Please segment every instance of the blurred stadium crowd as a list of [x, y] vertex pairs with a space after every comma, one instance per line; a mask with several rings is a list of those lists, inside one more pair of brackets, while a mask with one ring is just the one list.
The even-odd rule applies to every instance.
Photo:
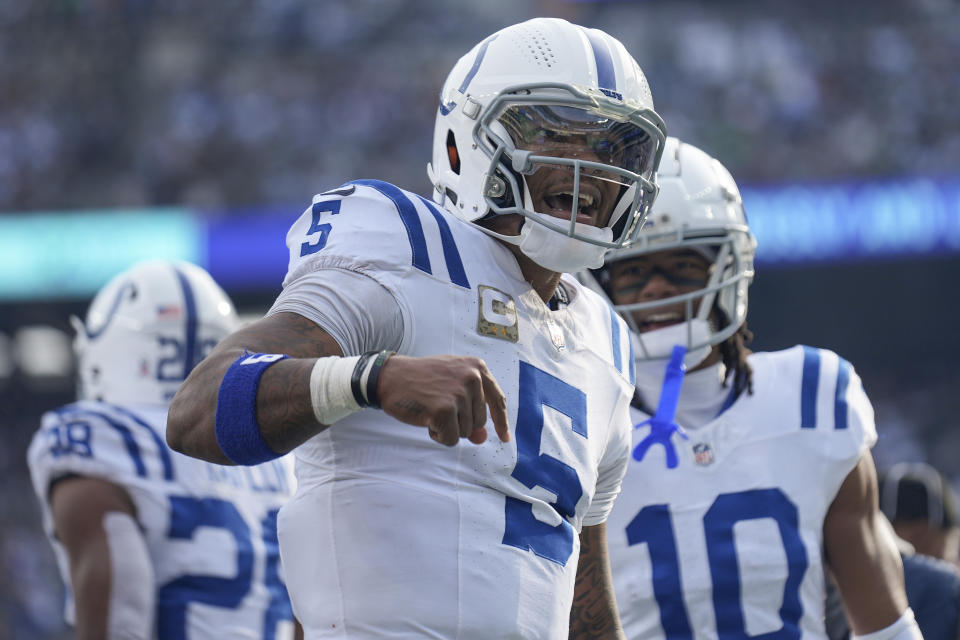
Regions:
[[[495, 0], [465, 3], [442, 0], [239, 0], [195, 3], [184, 0], [0, 0], [0, 213], [178, 204], [204, 209], [293, 203], [294, 213], [317, 191], [359, 177], [375, 177], [428, 193], [425, 171], [438, 89], [449, 66], [474, 41], [504, 25], [549, 14], [603, 29], [621, 39], [644, 69], [670, 133], [691, 141], [720, 158], [742, 184], [960, 175], [960, 11], [955, 0], [761, 1], [757, 0], [580, 2]], [[69, 381], [10, 381], [0, 370], [0, 420], [4, 433], [0, 454], [3, 512], [0, 534], [0, 638], [67, 638], [61, 619], [62, 596], [49, 549], [41, 534], [22, 455], [41, 411], [69, 399]], [[954, 478], [960, 478], [960, 435], [945, 424], [956, 413], [956, 372], [934, 385], [903, 390], [896, 372], [862, 372], [878, 411], [878, 464], [927, 459]], [[248, 308], [263, 312], [270, 301], [248, 300]], [[85, 301], [60, 310], [82, 314]]]
[[359, 176], [374, 176], [422, 189], [437, 91], [449, 64], [483, 34], [533, 15], [556, 15], [603, 28], [619, 37], [644, 68], [671, 134], [691, 140], [720, 156], [740, 182], [834, 179], [839, 176], [889, 176], [955, 173], [960, 167], [960, 128], [954, 107], [960, 100], [956, 61], [960, 56], [960, 15], [953, 0], [810, 2], [569, 2], [344, 0], [308, 3], [290, 0], [255, 0], [203, 3], [143, 0], [65, 0], [29, 3], [1, 0], [0, 9], [0, 211], [167, 204], [210, 206], [301, 201], [320, 186]]

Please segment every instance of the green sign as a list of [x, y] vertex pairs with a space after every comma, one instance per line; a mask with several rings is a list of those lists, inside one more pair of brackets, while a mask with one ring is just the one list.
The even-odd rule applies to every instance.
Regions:
[[0, 301], [45, 299], [86, 298], [93, 294], [112, 277], [136, 262], [148, 259], [177, 259], [203, 264], [205, 257], [203, 224], [183, 208], [152, 208], [141, 210], [62, 212], [46, 212], [0, 215]]

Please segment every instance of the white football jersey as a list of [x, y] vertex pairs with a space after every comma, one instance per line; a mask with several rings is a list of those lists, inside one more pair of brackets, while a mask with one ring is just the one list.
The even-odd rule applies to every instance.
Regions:
[[402, 313], [403, 335], [399, 353], [416, 356], [451, 354], [482, 357], [505, 393], [512, 441], [501, 444], [490, 422], [486, 444], [446, 447], [432, 441], [425, 430], [395, 421], [380, 410], [366, 409], [342, 420], [296, 449], [298, 493], [280, 513], [280, 541], [295, 611], [310, 638], [566, 638], [582, 527], [604, 522], [619, 486], [629, 453], [629, 401], [632, 395], [630, 343], [626, 326], [600, 298], [566, 275], [563, 282], [571, 302], [553, 312], [524, 280], [514, 256], [504, 245], [418, 196], [379, 181], [359, 181], [320, 196], [289, 231], [287, 242], [292, 255], [285, 287], [295, 286], [299, 276], [323, 269], [347, 269], [370, 275], [394, 296]]
[[166, 409], [152, 406], [131, 407], [83, 400], [45, 414], [27, 453], [34, 488], [42, 506], [43, 521], [68, 592], [66, 620], [74, 622], [67, 552], [54, 536], [49, 497], [50, 485], [58, 479], [73, 475], [102, 478], [124, 488], [133, 500], [152, 561], [156, 585], [156, 637], [190, 639], [235, 638], [270, 640], [293, 637], [292, 610], [281, 573], [276, 527], [277, 513], [296, 488], [291, 459], [283, 458], [255, 467], [229, 467], [211, 464], [173, 452], [165, 445]]
[[[850, 363], [827, 350], [798, 346], [784, 351], [752, 354], [754, 394], [745, 392], [708, 424], [687, 430], [689, 441], [675, 434], [670, 441], [677, 454], [677, 467], [667, 468], [665, 447], [657, 443], [639, 460], [631, 459], [621, 493], [607, 523], [608, 542], [620, 614], [629, 638], [708, 640], [733, 637], [824, 638], [823, 522], [842, 482], [876, 439], [873, 410]], [[648, 426], [638, 426], [632, 435], [636, 446], [651, 432]], [[634, 422], [642, 423], [648, 416], [634, 409]]]

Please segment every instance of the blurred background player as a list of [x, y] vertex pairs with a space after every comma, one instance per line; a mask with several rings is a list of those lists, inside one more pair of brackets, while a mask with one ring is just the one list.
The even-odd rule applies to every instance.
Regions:
[[[898, 536], [896, 540], [903, 565], [906, 595], [924, 640], [956, 640], [960, 635], [960, 571], [952, 564], [934, 557], [917, 553], [911, 545]], [[847, 640], [851, 632], [841, 597], [834, 580], [828, 578], [825, 623], [827, 635], [831, 640]]]
[[[897, 541], [904, 567], [905, 586], [909, 602], [925, 640], [954, 640], [960, 636], [960, 572], [956, 565], [957, 504], [953, 490], [939, 471], [926, 463], [897, 463], [881, 475], [879, 487], [879, 507], [891, 521], [898, 535]], [[828, 592], [826, 624], [830, 640], [845, 640], [849, 634], [849, 626], [843, 611], [840, 597], [832, 581]]]
[[137, 264], [110, 281], [92, 300], [85, 323], [74, 317], [80, 401], [46, 413], [29, 449], [28, 462], [46, 528], [67, 590], [66, 619], [75, 626], [76, 638], [246, 638], [262, 640], [289, 638], [293, 632], [292, 611], [281, 575], [276, 529], [277, 512], [295, 488], [290, 467], [281, 459], [250, 469], [233, 469], [202, 462], [171, 451], [165, 441], [167, 407], [176, 390], [196, 363], [238, 325], [232, 301], [203, 269], [185, 262], [150, 261]]
[[934, 467], [925, 463], [899, 463], [892, 466], [881, 476], [880, 489], [880, 507], [890, 520], [897, 534], [912, 545], [917, 553], [941, 559], [957, 565], [960, 552], [960, 516], [957, 497], [948, 480]]
[[308, 637], [622, 638], [609, 574], [604, 524], [629, 456], [629, 402], [633, 394], [626, 327], [602, 299], [567, 274], [601, 264], [606, 250], [634, 240], [657, 189], [652, 181], [665, 136], [642, 71], [620, 42], [605, 33], [557, 19], [537, 18], [488, 35], [456, 63], [442, 88], [429, 171], [436, 203], [384, 182], [360, 179], [319, 195], [287, 234], [290, 262], [283, 290], [267, 317], [231, 335], [194, 371], [171, 405], [168, 440], [176, 449], [211, 460], [247, 464], [296, 448], [298, 493], [280, 514], [280, 537], [293, 604]]
[[824, 637], [825, 561], [837, 579], [854, 630], [876, 640], [916, 638], [920, 635], [906, 602], [899, 554], [876, 506], [876, 474], [869, 450], [875, 440], [873, 410], [851, 365], [830, 351], [801, 346], [778, 352], [750, 353], [745, 346], [751, 336], [746, 327], [747, 289], [753, 277], [754, 238], [749, 230], [736, 184], [721, 164], [698, 149], [669, 137], [658, 175], [661, 192], [637, 246], [610, 254], [597, 279], [633, 330], [637, 382], [633, 458], [608, 523], [609, 547], [620, 611], [628, 637], [707, 638], [775, 634], [779, 637]]

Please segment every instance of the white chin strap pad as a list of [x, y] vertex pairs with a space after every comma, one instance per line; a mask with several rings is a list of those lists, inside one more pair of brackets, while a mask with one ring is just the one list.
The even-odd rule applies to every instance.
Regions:
[[[534, 262], [544, 268], [561, 273], [574, 273], [585, 268], [598, 268], [602, 266], [607, 247], [572, 237], [544, 226], [528, 215], [518, 237], [510, 242], [518, 246], [522, 252]], [[612, 228], [599, 228], [576, 222], [574, 232], [583, 237], [609, 243], [612, 238]], [[535, 211], [526, 178], [523, 178], [523, 208], [529, 212]], [[557, 218], [557, 222], [565, 223], [569, 221]]]
[[[528, 218], [523, 227], [517, 244], [521, 251], [537, 264], [554, 272], [571, 273], [587, 268], [597, 268], [602, 266], [606, 249], [603, 245], [595, 244], [560, 233]], [[599, 228], [576, 222], [575, 232], [582, 236], [601, 241], [609, 242], [612, 237], [612, 231], [608, 228]]]

